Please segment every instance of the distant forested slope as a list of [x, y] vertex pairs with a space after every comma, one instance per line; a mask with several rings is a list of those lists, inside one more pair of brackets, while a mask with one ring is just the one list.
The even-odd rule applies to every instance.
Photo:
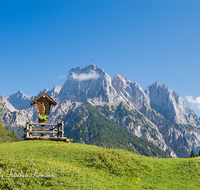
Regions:
[[[7, 126], [4, 126], [3, 120], [2, 119], [0, 114], [0, 143], [4, 143], [11, 142], [20, 141], [20, 139], [14, 132], [9, 130]], [[1, 110], [3, 106], [1, 103], [0, 106], [0, 110]]]

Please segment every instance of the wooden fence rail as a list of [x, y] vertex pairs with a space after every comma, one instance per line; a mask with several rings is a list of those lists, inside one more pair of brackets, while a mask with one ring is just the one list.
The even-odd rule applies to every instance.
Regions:
[[[56, 124], [48, 124], [36, 123], [32, 123], [31, 121], [27, 121], [26, 126], [24, 129], [24, 138], [27, 140], [50, 140], [63, 141], [70, 142], [73, 140], [71, 139], [67, 139], [67, 137], [64, 137], [64, 123], [62, 122], [60, 122]], [[35, 129], [35, 126], [40, 126], [42, 125], [43, 126], [42, 129], [43, 130]], [[46, 126], [52, 126], [52, 128], [45, 129], [44, 126], [45, 125]], [[41, 136], [37, 136], [33, 134], [41, 134]], [[48, 134], [52, 136], [44, 136], [44, 134]], [[53, 127], [54, 126], [56, 127]]]

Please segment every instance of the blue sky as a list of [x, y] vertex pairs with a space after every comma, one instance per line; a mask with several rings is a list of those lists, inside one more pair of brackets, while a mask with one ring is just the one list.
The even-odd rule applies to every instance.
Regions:
[[137, 83], [145, 90], [149, 84], [152, 84], [157, 81], [161, 84], [165, 84], [184, 98], [186, 105], [194, 110], [199, 117], [200, 115], [200, 90], [199, 86], [200, 58], [200, 0], [150, 0], [62, 0], [58, 1], [52, 0], [12, 1], [0, 1], [0, 93], [6, 97], [21, 89], [26, 95], [37, 95], [39, 91], [45, 88], [51, 88], [57, 85], [62, 86], [66, 80], [70, 69], [79, 66], [86, 66], [92, 63], [104, 69], [112, 78], [117, 74], [125, 75], [130, 80]]

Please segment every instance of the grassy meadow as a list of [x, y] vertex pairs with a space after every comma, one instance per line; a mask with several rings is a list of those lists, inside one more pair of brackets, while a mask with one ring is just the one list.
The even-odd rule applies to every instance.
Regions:
[[128, 151], [113, 149], [107, 149], [95, 146], [75, 143], [68, 144], [64, 142], [42, 141], [19, 141], [21, 142], [6, 143], [0, 144], [0, 188], [3, 189], [53, 189], [51, 190], [58, 189], [112, 189], [166, 189], [200, 189], [200, 158], [180, 158], [176, 159], [172, 158], [163, 159], [141, 156]]

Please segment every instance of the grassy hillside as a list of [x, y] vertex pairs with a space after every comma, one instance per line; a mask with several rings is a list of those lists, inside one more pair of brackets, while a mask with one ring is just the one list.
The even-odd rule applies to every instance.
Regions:
[[20, 141], [20, 142], [0, 144], [0, 166], [1, 170], [0, 187], [3, 189], [53, 189], [106, 189], [104, 190], [111, 189], [165, 189], [200, 189], [199, 178], [200, 180], [200, 158], [196, 158], [174, 159], [170, 158], [166, 159], [161, 159], [143, 156], [122, 150], [106, 149], [95, 146], [73, 143], [69, 144], [62, 142], [40, 141]]
[[63, 119], [67, 120], [67, 123], [70, 123], [68, 127], [65, 128], [65, 133], [67, 137], [73, 139], [73, 142], [80, 143], [90, 144], [110, 148], [118, 148], [128, 150], [134, 152], [137, 150], [140, 154], [148, 156], [169, 157], [167, 153], [163, 151], [155, 145], [142, 138], [137, 137], [127, 130], [118, 125], [111, 120], [106, 117], [95, 107], [87, 102], [83, 104], [83, 109], [78, 112], [79, 113], [74, 114], [74, 118], [71, 117], [72, 114], [70, 113]]

